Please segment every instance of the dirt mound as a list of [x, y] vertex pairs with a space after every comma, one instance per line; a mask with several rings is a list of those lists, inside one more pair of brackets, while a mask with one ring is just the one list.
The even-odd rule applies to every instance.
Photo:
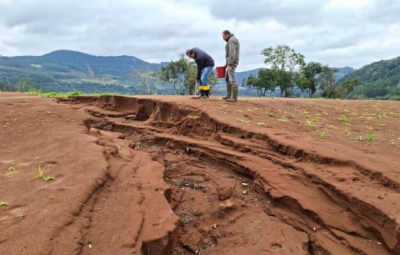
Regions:
[[[400, 104], [395, 102], [381, 102], [316, 100], [254, 99], [228, 104], [221, 100], [193, 100], [183, 97], [122, 97], [118, 96], [78, 97], [58, 101], [0, 93], [2, 114], [1, 153], [0, 165], [4, 174], [0, 176], [1, 187], [0, 200], [8, 201], [8, 205], [0, 207], [0, 223], [5, 230], [0, 235], [0, 249], [17, 254], [262, 254], [400, 254], [399, 179], [400, 130], [398, 126], [400, 115]], [[53, 180], [30, 180], [25, 173], [33, 170], [40, 165]], [[22, 229], [24, 236], [16, 234]]]

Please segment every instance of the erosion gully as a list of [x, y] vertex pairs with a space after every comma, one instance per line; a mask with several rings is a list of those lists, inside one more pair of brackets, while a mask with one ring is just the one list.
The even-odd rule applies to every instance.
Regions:
[[[79, 97], [60, 99], [60, 103], [69, 104], [77, 110], [90, 116], [84, 123], [89, 135], [97, 136], [99, 145], [104, 147], [104, 153], [110, 164], [107, 180], [82, 210], [81, 218], [90, 218], [90, 222], [81, 232], [87, 241], [97, 235], [103, 235], [113, 241], [117, 232], [124, 232], [115, 242], [120, 247], [110, 247], [115, 250], [122, 247], [134, 254], [336, 254], [400, 254], [398, 223], [389, 216], [384, 209], [365, 201], [357, 191], [357, 187], [398, 192], [398, 186], [383, 178], [376, 178], [370, 171], [355, 164], [324, 158], [318, 155], [291, 148], [272, 139], [266, 134], [259, 134], [220, 122], [199, 109], [154, 99], [113, 96]], [[337, 170], [355, 173], [354, 189], [350, 191], [330, 176]], [[160, 231], [150, 230], [157, 226], [159, 218], [152, 218], [152, 213], [172, 210], [176, 218], [166, 216], [168, 224]], [[101, 223], [112, 216], [116, 222], [112, 229], [102, 229]], [[108, 217], [92, 212], [108, 207]], [[162, 201], [154, 197], [151, 192], [160, 192], [164, 195]], [[78, 252], [84, 254], [91, 252], [84, 247]], [[153, 183], [149, 176], [160, 180]]]

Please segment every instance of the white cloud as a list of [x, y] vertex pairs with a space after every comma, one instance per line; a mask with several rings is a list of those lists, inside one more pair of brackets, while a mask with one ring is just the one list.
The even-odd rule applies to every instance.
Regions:
[[232, 0], [228, 1], [214, 0], [182, 1], [176, 0], [92, 0], [74, 1], [30, 0], [18, 1], [0, 0], [0, 54], [8, 56], [21, 55], [41, 55], [57, 49], [70, 49], [96, 55], [132, 55], [150, 62], [168, 61], [176, 58], [188, 48], [196, 46], [205, 50], [213, 56], [217, 65], [224, 65], [224, 42], [221, 37], [221, 32], [226, 29], [231, 30], [241, 42], [241, 58], [238, 70], [245, 70], [264, 66], [260, 52], [266, 47], [286, 44], [305, 55], [307, 61], [316, 61], [333, 66], [347, 66], [360, 67], [371, 62], [398, 56], [400, 51], [400, 14], [400, 7], [396, 1], [382, 0], [359, 0], [355, 1], [341, 0], [318, 1], [314, 0], [256, 0], [252, 1]]

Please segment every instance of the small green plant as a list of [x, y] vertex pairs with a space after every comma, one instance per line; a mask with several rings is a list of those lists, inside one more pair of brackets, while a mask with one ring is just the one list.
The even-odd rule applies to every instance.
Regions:
[[39, 166], [39, 168], [38, 173], [32, 178], [35, 179], [41, 179], [47, 181], [53, 180], [56, 178], [54, 177], [45, 175], [44, 172], [44, 168], [43, 170], [41, 166]]
[[279, 122], [286, 123], [288, 122], [287, 118], [285, 116], [281, 116], [283, 117], [277, 119]]
[[344, 115], [341, 115], [339, 118], [339, 120], [345, 123], [349, 123], [349, 121], [350, 121], [348, 117]]
[[6, 201], [0, 201], [0, 207], [5, 206], [9, 205], [8, 204], [8, 202]]
[[372, 131], [373, 131], [373, 127], [369, 126], [368, 125], [367, 130]]
[[16, 168], [13, 166], [12, 166], [8, 168], [8, 172], [10, 173], [13, 172], [17, 172]]
[[367, 135], [366, 133], [366, 139], [371, 142], [373, 142], [377, 139], [377, 135], [375, 134], [368, 133]]
[[256, 124], [259, 126], [264, 127], [266, 126], [266, 123], [262, 122], [260, 122]]
[[123, 148], [123, 146], [122, 145], [117, 145], [117, 150], [119, 154], [122, 150]]
[[238, 119], [238, 122], [248, 125], [250, 125], [250, 121], [242, 119]]
[[373, 120], [375, 118], [372, 116], [368, 116], [364, 118], [367, 120]]
[[381, 113], [383, 114], [379, 114], [378, 117], [381, 119], [386, 119], [387, 117], [385, 113]]
[[310, 117], [309, 116], [309, 112], [307, 110], [303, 110], [299, 112], [306, 118]]
[[320, 118], [316, 117], [315, 117], [310, 120], [312, 121], [310, 122], [315, 123], [320, 121]]
[[328, 136], [327, 135], [325, 132], [322, 132], [320, 135], [321, 138], [324, 139]]
[[313, 123], [312, 121], [306, 121], [306, 127], [312, 129], [310, 128], [315, 128], [316, 127]]
[[327, 116], [329, 114], [325, 111], [322, 111], [321, 114]]
[[347, 127], [346, 127], [344, 131], [344, 132], [346, 135], [350, 135], [351, 133], [350, 129]]
[[263, 112], [263, 114], [268, 115], [272, 117], [273, 115], [273, 113], [269, 111], [267, 111], [267, 110]]

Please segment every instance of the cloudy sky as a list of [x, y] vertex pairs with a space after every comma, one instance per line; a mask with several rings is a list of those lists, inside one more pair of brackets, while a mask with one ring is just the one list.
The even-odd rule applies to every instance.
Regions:
[[263, 59], [259, 52], [270, 46], [287, 45], [306, 56], [306, 62], [315, 61], [335, 67], [349, 66], [359, 68], [372, 62], [400, 56], [400, 0], [231, 0], [227, 1], [215, 0], [113, 0], [0, 0], [0, 55], [7, 56], [34, 55], [42, 55], [58, 49], [69, 49], [102, 56], [131, 55], [149, 62], [157, 62], [174, 60], [188, 48], [196, 46], [202, 48], [213, 56], [217, 65], [224, 65], [224, 42], [221, 37], [221, 32], [228, 28], [241, 41], [241, 62], [237, 70], [242, 71], [264, 66]]

